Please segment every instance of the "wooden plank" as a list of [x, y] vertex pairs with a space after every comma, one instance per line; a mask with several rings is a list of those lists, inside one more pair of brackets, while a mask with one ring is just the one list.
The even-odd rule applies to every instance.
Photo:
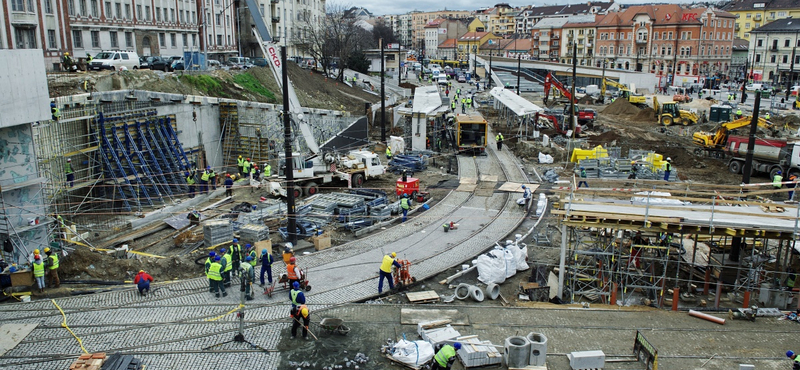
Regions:
[[440, 299], [439, 294], [434, 291], [430, 291], [414, 292], [409, 292], [405, 294], [411, 303], [417, 303], [421, 301], [436, 301]]
[[414, 308], [401, 308], [400, 317], [400, 322], [404, 325], [416, 325], [420, 323], [442, 320], [449, 320], [451, 325], [470, 325], [469, 316], [455, 309]]
[[520, 186], [524, 185], [533, 193], [538, 189], [539, 185], [535, 184], [530, 184], [526, 183], [526, 184], [515, 182], [505, 182], [496, 190], [500, 191], [509, 192], [524, 193], [524, 191]]
[[459, 179], [459, 184], [477, 184], [477, 178], [467, 177], [463, 177]]
[[398, 364], [405, 367], [412, 369], [417, 370], [421, 369], [423, 364], [420, 364], [420, 366], [414, 366], [410, 364], [405, 363], [395, 359], [389, 354], [388, 353], [384, 356], [388, 359], [394, 363]]
[[3, 324], [0, 328], [0, 356], [4, 355], [5, 353], [14, 348], [23, 340], [39, 325], [37, 324]]

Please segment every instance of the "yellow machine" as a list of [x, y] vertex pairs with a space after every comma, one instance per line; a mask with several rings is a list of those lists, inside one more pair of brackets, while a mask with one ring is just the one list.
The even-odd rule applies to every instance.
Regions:
[[605, 96], [607, 85], [618, 89], [620, 94], [619, 96], [625, 99], [630, 103], [635, 105], [641, 108], [647, 107], [646, 100], [645, 96], [640, 94], [636, 94], [623, 84], [617, 82], [606, 78], [604, 78], [602, 82], [601, 91], [601, 97]]
[[[695, 149], [694, 153], [701, 156], [705, 151], [709, 156], [718, 157], [722, 157], [724, 148], [727, 142], [728, 136], [730, 131], [750, 125], [753, 116], [746, 116], [739, 119], [721, 124], [714, 132], [707, 132], [701, 131], [693, 134], [693, 143], [702, 147]], [[766, 120], [758, 117], [758, 126], [767, 129], [771, 129], [773, 125]]]
[[[683, 124], [685, 126], [691, 124], [696, 124], [702, 120], [700, 116], [688, 110], [682, 110], [676, 102], [666, 102], [659, 104], [657, 98], [653, 96], [653, 107], [656, 112], [658, 122], [665, 126], [669, 126], [675, 123]], [[705, 117], [701, 117], [704, 121]]]

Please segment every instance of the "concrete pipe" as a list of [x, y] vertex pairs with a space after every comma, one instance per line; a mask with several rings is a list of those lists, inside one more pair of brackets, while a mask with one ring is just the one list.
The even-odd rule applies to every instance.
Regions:
[[504, 359], [508, 368], [523, 368], [528, 366], [530, 349], [530, 343], [525, 337], [517, 336], [513, 336], [505, 339], [504, 348]]
[[536, 366], [546, 366], [547, 346], [547, 337], [541, 333], [537, 333], [531, 332], [525, 337], [530, 343], [531, 349], [529, 357], [529, 365]]
[[469, 294], [473, 300], [477, 301], [475, 302], [480, 302], [484, 301], [485, 297], [483, 291], [479, 288], [473, 285], [469, 285]]
[[467, 298], [470, 294], [470, 288], [469, 290], [470, 285], [462, 283], [456, 287], [455, 292], [455, 297], [460, 300], [463, 300]]
[[500, 293], [500, 288], [497, 284], [491, 283], [489, 283], [486, 288], [486, 294], [490, 299], [495, 300], [499, 297]]

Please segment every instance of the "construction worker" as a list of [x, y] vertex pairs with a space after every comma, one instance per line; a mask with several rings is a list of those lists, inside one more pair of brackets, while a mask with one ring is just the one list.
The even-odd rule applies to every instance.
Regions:
[[403, 194], [403, 197], [401, 198], [400, 205], [403, 213], [402, 222], [405, 222], [407, 219], [407, 214], [411, 206], [411, 201], [408, 196], [408, 194]]
[[67, 182], [68, 187], [73, 187], [74, 183], [74, 172], [71, 163], [71, 159], [68, 158], [66, 163], [65, 166], [65, 171]]
[[497, 143], [497, 149], [498, 151], [502, 150], [502, 149], [504, 138], [502, 134], [503, 133], [498, 132], [498, 133], [495, 138], [495, 139]]
[[34, 255], [33, 270], [33, 274], [36, 281], [39, 289], [39, 293], [43, 293], [43, 289], [45, 288], [45, 266], [41, 259], [40, 255], [38, 253]]
[[284, 247], [284, 250], [282, 254], [282, 258], [285, 264], [287, 265], [290, 263], [291, 259], [294, 255], [292, 247], [292, 243], [286, 243]]
[[466, 112], [466, 98], [464, 97], [462, 97], [460, 101], [461, 101], [461, 106], [462, 114]]
[[456, 357], [456, 351], [461, 350], [461, 345], [459, 342], [455, 342], [453, 345], [445, 344], [437, 353], [434, 357], [431, 369], [434, 370], [449, 370], [455, 361]]
[[303, 278], [302, 276], [302, 272], [296, 264], [296, 257], [290, 257], [289, 262], [286, 267], [287, 273], [287, 277], [290, 283], [295, 283], [296, 281], [299, 285]]
[[60, 109], [57, 107], [55, 102], [53, 101], [52, 100], [50, 104], [51, 112], [51, 119], [56, 121], [60, 118], [61, 112], [60, 114]]
[[798, 176], [794, 175], [795, 174], [790, 174], [789, 179], [791, 182], [788, 186], [792, 189], [788, 194], [788, 200], [791, 201], [793, 200], [793, 196], [799, 183], [800, 183]]
[[187, 218], [190, 222], [190, 225], [199, 226], [202, 216], [198, 211], [193, 209], [187, 214]]
[[227, 287], [231, 287], [231, 272], [233, 267], [231, 254], [223, 247], [220, 251], [222, 254], [222, 259], [224, 259], [222, 273], [223, 280], [223, 284]]
[[203, 172], [200, 178], [200, 192], [204, 194], [208, 192], [208, 185], [210, 178], [210, 167], [207, 167], [207, 169], [203, 171]]
[[768, 112], [766, 112], [765, 117], [766, 120], [769, 121], [771, 117], [770, 113]]
[[242, 170], [242, 175], [246, 178], [248, 178], [250, 173], [251, 167], [250, 157], [245, 159]]
[[638, 166], [635, 161], [632, 161], [631, 164], [631, 169], [629, 173], [628, 179], [636, 179], [637, 172], [638, 170]]
[[210, 189], [208, 190], [216, 190], [217, 188], [217, 180], [215, 171], [213, 169], [209, 168], [209, 185]]
[[787, 273], [786, 286], [790, 292], [791, 291], [793, 290], [795, 286], [796, 276], [797, 278], [796, 273], [794, 269], [790, 267], [787, 268]]
[[292, 339], [296, 338], [297, 330], [301, 324], [300, 322], [301, 318], [304, 322], [302, 323], [303, 327], [302, 333], [303, 335], [303, 339], [308, 340], [308, 327], [310, 323], [310, 313], [308, 308], [306, 305], [302, 305], [296, 310], [292, 312], [293, 323], [292, 328]]
[[305, 304], [306, 300], [303, 292], [300, 288], [299, 282], [292, 282], [292, 288], [290, 291], [290, 299], [292, 306], [292, 313], [300, 306]]
[[385, 154], [386, 154], [387, 161], [392, 159], [392, 152], [390, 146], [387, 146]]
[[739, 119], [743, 117], [743, 114], [741, 109], [740, 108], [738, 109], [737, 110], [735, 114], [736, 116], [736, 119]]
[[259, 181], [261, 172], [256, 164], [255, 164], [251, 170], [251, 178], [254, 180]]
[[271, 165], [267, 161], [264, 165], [264, 169], [263, 174], [265, 178], [267, 178], [271, 177]]
[[253, 265], [251, 264], [252, 258], [250, 255], [245, 258], [245, 263], [241, 264], [241, 276], [244, 280], [245, 288], [245, 294], [246, 300], [253, 300], [254, 298], [253, 296], [252, 285], [255, 276], [254, 269]]
[[150, 292], [150, 283], [154, 280], [152, 276], [148, 274], [143, 270], [140, 270], [138, 274], [134, 277], [134, 283], [136, 284], [140, 295], [145, 296]]
[[669, 181], [669, 179], [672, 167], [671, 162], [671, 158], [668, 157], [666, 160], [664, 175], [664, 181]]
[[43, 250], [47, 256], [46, 266], [48, 267], [49, 283], [47, 283], [55, 288], [60, 288], [60, 282], [58, 274], [59, 262], [59, 258], [56, 252], [51, 250], [48, 246]]
[[587, 178], [587, 174], [585, 169], [584, 167], [580, 167], [580, 170], [579, 175], [582, 180], [580, 180], [577, 187], [579, 188], [582, 186], [586, 186], [588, 189], [588, 184], [586, 180], [583, 180]]
[[461, 91], [460, 86], [458, 89], [457, 87], [456, 94], [457, 95], [461, 95]]
[[786, 356], [790, 359], [792, 360], [793, 370], [800, 370], [800, 356], [799, 356], [792, 351], [791, 350], [786, 352]]
[[454, 112], [455, 112], [456, 106], [456, 102], [457, 100], [454, 96], [454, 98], [451, 102], [451, 111]]
[[782, 182], [783, 180], [782, 173], [779, 169], [775, 174], [773, 178], [773, 186], [775, 189], [779, 189], [782, 188]]
[[449, 96], [449, 91], [450, 93], [449, 88], [446, 88], [445, 92], [446, 96]]
[[195, 177], [192, 173], [188, 172], [186, 174], [186, 180], [188, 187], [188, 194], [190, 198], [194, 198], [195, 194], [195, 186], [196, 180], [195, 182]]
[[227, 295], [223, 281], [222, 272], [223, 267], [221, 263], [222, 258], [218, 255], [214, 257], [214, 262], [211, 263], [208, 270], [208, 274], [209, 281], [211, 288], [211, 292], [215, 294], [218, 299], [220, 296], [220, 289], [223, 297], [226, 297]]
[[234, 183], [233, 179], [231, 178], [230, 174], [226, 174], [226, 177], [224, 183], [226, 190], [226, 197], [232, 197], [232, 187]]
[[238, 243], [238, 239], [234, 238], [230, 247], [230, 251], [232, 263], [232, 268], [231, 270], [234, 275], [238, 274], [239, 269], [241, 261], [242, 261], [244, 256], [242, 252], [242, 246]]
[[379, 287], [378, 285], [379, 294], [382, 293], [383, 283], [384, 278], [388, 279], [388, 283], [390, 290], [394, 289], [394, 286], [392, 274], [392, 266], [393, 266], [399, 269], [401, 266], [396, 260], [396, 253], [391, 251], [391, 255], [384, 255], [380, 268], [379, 273]]
[[271, 253], [268, 253], [268, 250], [266, 248], [261, 251], [261, 264], [262, 266], [260, 276], [260, 285], [263, 287], [265, 284], [264, 275], [267, 274], [268, 281], [271, 286], [272, 282], [273, 282], [272, 277], [272, 268], [273, 258]]
[[240, 154], [237, 159], [238, 174], [241, 176], [243, 174], [244, 160], [242, 156]]
[[209, 275], [209, 271], [211, 264], [213, 264], [215, 260], [216, 254], [214, 251], [210, 251], [212, 252], [209, 252], [209, 256], [205, 262], [204, 266], [204, 270], [206, 275], [209, 280], [209, 288], [210, 292], [214, 293], [214, 284]]
[[467, 104], [467, 105], [469, 108], [473, 108], [473, 101], [472, 96], [468, 96], [466, 100]]
[[62, 65], [65, 71], [71, 72], [77, 70], [77, 66], [75, 64], [73, 60], [70, 56], [68, 52], [65, 52], [63, 56], [62, 57]]

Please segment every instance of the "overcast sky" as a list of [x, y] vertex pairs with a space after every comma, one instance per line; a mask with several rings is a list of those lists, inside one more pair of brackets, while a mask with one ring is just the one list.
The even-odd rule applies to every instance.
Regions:
[[[585, 3], [585, 1], [557, 1], [553, 0], [547, 1], [538, 0], [530, 1], [475, 0], [451, 0], [447, 1], [415, 0], [363, 0], [358, 2], [346, 1], [330, 0], [326, 2], [329, 6], [332, 4], [341, 5], [347, 8], [354, 6], [359, 6], [365, 8], [376, 16], [380, 16], [390, 14], [402, 14], [413, 10], [426, 11], [430, 11], [447, 9], [452, 10], [475, 10], [480, 8], [491, 7], [498, 3], [506, 2], [513, 7], [528, 5], [533, 5], [538, 6], [564, 4], [570, 3], [572, 4]], [[632, 4], [652, 3], [652, 0], [617, 0], [619, 3]], [[687, 1], [669, 0], [661, 0], [660, 3], [681, 3]]]

